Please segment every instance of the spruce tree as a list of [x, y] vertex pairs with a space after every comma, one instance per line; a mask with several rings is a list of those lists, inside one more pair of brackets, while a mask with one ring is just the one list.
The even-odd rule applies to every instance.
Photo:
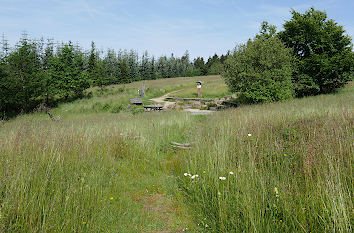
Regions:
[[92, 40], [91, 45], [91, 49], [88, 62], [88, 66], [87, 70], [89, 77], [91, 85], [94, 86], [95, 81], [97, 78], [97, 55], [95, 45], [95, 44]]
[[13, 52], [9, 54], [8, 58], [9, 70], [11, 71], [10, 75], [11, 83], [11, 87], [16, 91], [12, 97], [14, 106], [18, 111], [27, 112], [31, 110], [36, 106], [41, 95], [42, 88], [41, 77], [40, 62], [35, 43], [28, 40], [26, 34], [24, 34], [16, 48]]

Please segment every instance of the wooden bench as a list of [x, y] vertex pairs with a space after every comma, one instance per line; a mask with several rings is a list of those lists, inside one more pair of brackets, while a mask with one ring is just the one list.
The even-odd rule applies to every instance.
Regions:
[[144, 107], [146, 111], [161, 111], [163, 107], [162, 105], [145, 105]]
[[143, 104], [141, 98], [132, 98], [134, 99], [130, 99], [130, 103], [136, 105], [142, 105]]

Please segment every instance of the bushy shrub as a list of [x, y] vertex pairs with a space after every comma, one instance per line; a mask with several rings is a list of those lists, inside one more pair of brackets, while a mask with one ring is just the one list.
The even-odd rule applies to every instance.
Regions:
[[297, 58], [298, 62], [298, 71], [294, 73], [293, 78], [296, 94], [299, 97], [311, 95], [324, 94], [333, 92], [347, 84], [352, 79], [354, 71], [354, 55], [352, 48], [351, 38], [345, 34], [345, 30], [333, 20], [327, 18], [326, 12], [321, 12], [312, 8], [303, 14], [298, 13], [294, 9], [292, 12], [292, 19], [285, 22], [284, 27], [285, 30], [280, 32], [279, 36], [287, 46], [294, 49], [294, 54]]
[[254, 103], [269, 102], [293, 98], [293, 86], [291, 80], [292, 74], [294, 69], [292, 64], [294, 60], [291, 49], [287, 48], [277, 37], [270, 35], [262, 35], [257, 37], [253, 40], [249, 40], [247, 44], [241, 45], [234, 50], [233, 55], [229, 56], [225, 63], [223, 76], [231, 91], [235, 92], [239, 92], [239, 102]]
[[113, 105], [111, 109], [111, 113], [118, 113], [124, 109], [124, 107], [122, 105], [118, 104], [114, 105]]

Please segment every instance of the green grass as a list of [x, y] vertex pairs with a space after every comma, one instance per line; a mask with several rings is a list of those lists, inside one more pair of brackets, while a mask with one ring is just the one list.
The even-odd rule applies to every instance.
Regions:
[[[146, 196], [162, 193], [166, 195], [166, 201], [177, 186], [174, 178], [165, 173], [160, 164], [169, 159], [168, 142], [183, 139], [183, 131], [190, 125], [183, 123], [188, 119], [187, 115], [166, 114], [158, 115], [153, 113], [136, 115], [106, 113], [79, 117], [67, 118], [60, 122], [52, 122], [43, 114], [27, 115], [6, 123], [1, 127], [0, 142], [1, 166], [0, 170], [1, 210], [0, 232], [122, 232], [144, 232], [156, 230], [166, 226], [163, 220], [146, 211], [142, 202]], [[175, 227], [184, 228], [184, 214], [173, 214], [173, 223]], [[183, 213], [183, 207], [175, 203], [176, 212]], [[149, 130], [154, 130], [151, 136]]]
[[[53, 122], [44, 113], [36, 113], [20, 116], [7, 122], [0, 122], [0, 220], [0, 232], [179, 232], [187, 228], [191, 232], [351, 232], [353, 219], [353, 151], [354, 121], [353, 106], [354, 90], [352, 84], [336, 95], [327, 95], [293, 100], [285, 102], [241, 107], [207, 116], [196, 116], [181, 112], [170, 112], [134, 114], [123, 111], [112, 113], [113, 106], [124, 106], [134, 94], [141, 82], [124, 86], [114, 86], [103, 92], [94, 91], [92, 98], [61, 105], [52, 111], [64, 118], [59, 122]], [[204, 79], [207, 84], [220, 77], [204, 77], [148, 81], [147, 99], [170, 91], [194, 86], [196, 80]], [[168, 144], [172, 142], [194, 142], [192, 150], [173, 150]], [[183, 173], [199, 174], [194, 180]], [[226, 181], [218, 178], [226, 176]]]
[[[75, 101], [76, 102], [62, 104], [57, 108], [53, 112], [62, 116], [67, 116], [76, 115], [81, 116], [81, 114], [96, 114], [101, 112], [114, 113], [118, 113], [122, 110], [126, 109], [126, 106], [130, 103], [129, 99], [137, 97], [137, 90], [142, 88], [142, 82], [133, 82], [135, 83], [109, 86], [102, 90], [96, 87], [86, 90], [92, 93], [92, 98], [87, 98]], [[159, 97], [169, 92], [177, 90], [185, 90], [193, 94], [193, 91], [195, 91], [196, 81], [202, 80], [206, 85], [206, 90], [203, 89], [204, 95], [211, 97], [217, 97], [218, 90], [222, 90], [221, 96], [224, 96], [226, 88], [220, 76], [204, 76], [200, 77], [186, 77], [163, 79], [145, 81], [146, 89], [146, 95], [143, 99], [143, 105], [151, 104], [155, 103], [149, 99]], [[213, 85], [216, 85], [217, 89], [208, 88]], [[188, 94], [186, 97], [190, 97]]]
[[[180, 158], [181, 164], [175, 173], [179, 175], [180, 187], [184, 189], [186, 200], [196, 212], [196, 217], [200, 224], [208, 225], [211, 232], [351, 232], [353, 217], [353, 142], [354, 130], [353, 103], [349, 101], [354, 98], [353, 87], [335, 95], [321, 96], [294, 100], [286, 102], [243, 107], [211, 116], [198, 127], [199, 131], [196, 137], [196, 149]], [[198, 178], [193, 179], [183, 176], [185, 172], [192, 174], [199, 174]], [[227, 177], [220, 181], [219, 177]], [[231, 176], [229, 172], [236, 173]]]
[[[231, 95], [232, 94], [228, 89], [228, 88], [221, 77], [219, 76], [215, 76], [215, 78], [211, 80], [205, 80], [203, 84], [202, 85], [202, 97], [205, 98], [221, 98], [227, 95]], [[196, 85], [192, 87], [186, 88], [181, 91], [175, 93], [170, 96], [174, 97], [190, 98], [194, 98], [198, 97], [198, 95]]]

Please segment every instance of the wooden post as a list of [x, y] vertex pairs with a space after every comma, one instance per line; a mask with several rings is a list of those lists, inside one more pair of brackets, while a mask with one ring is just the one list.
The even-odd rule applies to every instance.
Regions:
[[145, 81], [143, 81], [142, 86], [142, 90], [141, 97], [144, 97], [145, 95]]

